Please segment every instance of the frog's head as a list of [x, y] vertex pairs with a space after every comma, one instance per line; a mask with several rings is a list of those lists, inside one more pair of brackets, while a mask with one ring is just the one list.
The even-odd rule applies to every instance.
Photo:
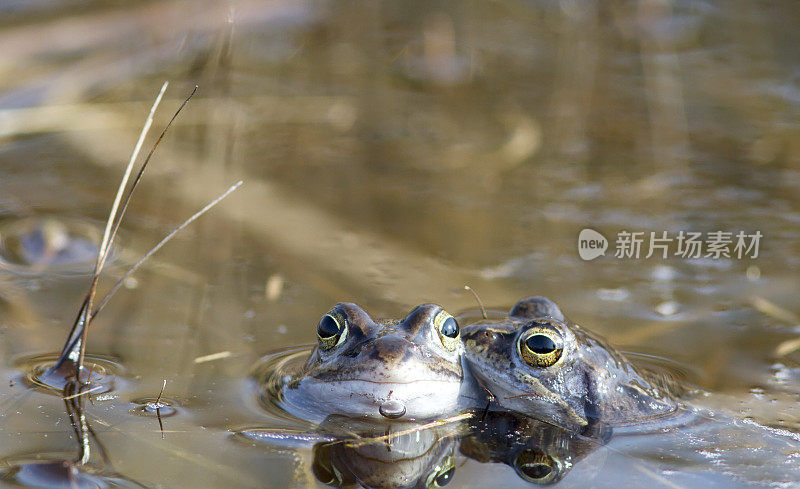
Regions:
[[382, 416], [388, 418], [428, 418], [454, 411], [459, 397], [463, 375], [461, 360], [463, 349], [460, 339], [460, 328], [455, 319], [438, 305], [426, 304], [417, 307], [401, 321], [375, 321], [360, 307], [350, 302], [337, 305], [321, 318], [316, 328], [317, 344], [307, 363], [304, 375], [287, 385], [284, 394], [287, 399], [313, 406], [320, 413], [360, 416]]
[[493, 395], [501, 407], [533, 416], [567, 428], [579, 429], [596, 422], [616, 424], [670, 410], [672, 405], [643, 378], [635, 370], [622, 355], [600, 338], [567, 321], [556, 305], [546, 298], [534, 297], [522, 301], [514, 306], [506, 318], [496, 321], [478, 323], [465, 328], [463, 335], [467, 359], [473, 372]]
[[343, 303], [337, 305], [321, 319], [317, 327], [317, 347], [308, 364], [317, 364], [320, 372], [324, 370], [325, 365], [332, 367], [331, 375], [355, 377], [366, 373], [370, 381], [408, 381], [417, 378], [446, 380], [456, 374], [460, 378], [460, 357], [464, 350], [460, 342], [460, 329], [457, 321], [440, 306], [433, 304], [420, 305], [410, 312], [404, 320], [376, 322], [371, 319], [363, 309], [353, 303]]

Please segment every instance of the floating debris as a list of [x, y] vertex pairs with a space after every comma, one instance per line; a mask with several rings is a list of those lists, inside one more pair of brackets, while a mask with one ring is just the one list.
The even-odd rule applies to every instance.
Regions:
[[754, 308], [766, 315], [787, 323], [800, 324], [800, 318], [794, 313], [760, 296], [752, 296], [750, 301]]
[[265, 296], [268, 301], [273, 302], [277, 301], [281, 297], [284, 287], [285, 281], [282, 275], [277, 273], [273, 274], [267, 279], [265, 287]]
[[626, 289], [622, 288], [611, 289], [609, 288], [602, 288], [598, 289], [596, 293], [598, 298], [602, 300], [609, 301], [620, 302], [625, 300], [629, 297], [630, 293]]
[[666, 301], [659, 304], [655, 307], [655, 311], [662, 316], [667, 317], [675, 315], [680, 310], [680, 306], [678, 302], [674, 301]]
[[203, 356], [198, 357], [194, 359], [194, 363], [197, 364], [204, 363], [231, 357], [233, 355], [231, 351], [222, 351], [220, 352], [211, 354]]

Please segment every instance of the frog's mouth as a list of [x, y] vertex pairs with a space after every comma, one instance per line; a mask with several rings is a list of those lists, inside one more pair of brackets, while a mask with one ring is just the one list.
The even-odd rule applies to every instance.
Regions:
[[359, 417], [363, 416], [381, 419], [419, 419], [437, 417], [454, 410], [460, 395], [460, 384], [441, 380], [420, 379], [403, 382], [385, 382], [372, 379], [344, 379], [332, 381], [321, 381], [308, 378], [283, 390], [283, 399], [290, 411], [295, 407], [306, 413], [314, 412], [321, 415], [338, 414]]

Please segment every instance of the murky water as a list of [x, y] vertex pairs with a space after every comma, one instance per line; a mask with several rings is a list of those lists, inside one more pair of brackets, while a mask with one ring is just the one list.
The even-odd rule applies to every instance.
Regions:
[[[797, 483], [800, 379], [800, 280], [800, 74], [797, 2], [607, 1], [481, 2], [239, 2], [11, 2], [0, 9], [0, 391], [0, 485], [69, 488], [68, 478], [103, 487], [305, 487], [325, 477], [310, 446], [276, 449], [232, 435], [243, 427], [277, 430], [298, 426], [264, 408], [249, 373], [267, 351], [311, 343], [318, 318], [336, 301], [356, 301], [375, 317], [401, 317], [419, 302], [436, 301], [452, 312], [475, 306], [462, 285], [470, 284], [487, 304], [504, 308], [529, 295], [550, 296], [574, 320], [624, 349], [655, 357], [702, 393], [685, 402], [701, 420], [615, 434], [608, 441], [589, 443], [533, 427], [540, 445], [576, 446], [558, 487], [791, 485]], [[245, 186], [152, 258], [111, 301], [90, 329], [88, 352], [115, 367], [114, 387], [77, 406], [24, 381], [39, 356], [58, 353], [88, 285], [92, 250], [144, 117], [163, 80], [172, 82], [153, 127], [159, 130], [195, 84], [201, 88], [159, 148], [130, 210], [100, 289], [101, 293], [170, 229], [240, 178]], [[509, 428], [442, 430], [418, 471], [455, 487], [529, 487], [513, 460], [541, 474], [543, 455], [503, 458], [520, 446], [498, 447], [489, 457], [480, 434]], [[675, 238], [679, 232], [731, 232], [730, 257], [676, 257], [677, 242], [647, 258], [650, 232]], [[606, 256], [585, 262], [578, 255], [577, 236], [588, 227], [610, 239]], [[640, 259], [614, 257], [619, 232], [645, 232]], [[93, 431], [89, 464], [75, 465], [85, 451], [68, 413], [82, 412]], [[733, 248], [738, 232], [762, 234], [757, 255], [737, 258]], [[165, 379], [165, 413], [151, 413]]]

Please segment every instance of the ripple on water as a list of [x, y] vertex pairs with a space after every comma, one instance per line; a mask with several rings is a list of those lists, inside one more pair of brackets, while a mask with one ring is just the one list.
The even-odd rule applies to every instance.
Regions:
[[680, 395], [686, 388], [691, 389], [691, 385], [699, 385], [704, 379], [704, 375], [701, 370], [691, 365], [661, 356], [637, 352], [624, 351], [625, 357], [635, 365], [640, 372], [647, 372], [647, 374], [658, 379], [663, 379], [664, 382], [673, 386], [676, 390], [676, 395]]
[[[61, 458], [54, 454], [38, 454], [30, 456], [11, 457], [0, 460], [0, 481], [22, 487], [49, 489], [76, 489], [133, 488], [145, 488], [148, 487], [97, 466], [90, 464], [81, 464], [69, 458]], [[59, 456], [64, 457], [65, 453]]]
[[[58, 354], [44, 354], [20, 358], [15, 362], [17, 367], [24, 372], [23, 382], [31, 387], [60, 396], [64, 394], [64, 389], [74, 381], [74, 372], [70, 370], [66, 373], [50, 371], [58, 358]], [[122, 365], [108, 358], [86, 354], [84, 363], [85, 381], [88, 377], [88, 384], [84, 391], [96, 396], [114, 390], [124, 371]]]
[[137, 398], [130, 401], [136, 405], [130, 412], [136, 415], [148, 417], [159, 417], [163, 418], [172, 416], [178, 413], [180, 402], [174, 399], [161, 396], [163, 397], [151, 397]]
[[42, 215], [0, 221], [0, 267], [19, 273], [39, 273], [88, 274], [93, 270], [103, 232], [103, 225], [95, 221], [60, 216]]
[[297, 420], [286, 408], [282, 393], [284, 387], [293, 377], [301, 372], [311, 349], [310, 346], [296, 347], [278, 351], [261, 358], [253, 368], [251, 376], [254, 380], [257, 391], [258, 404], [270, 414], [279, 418]]

